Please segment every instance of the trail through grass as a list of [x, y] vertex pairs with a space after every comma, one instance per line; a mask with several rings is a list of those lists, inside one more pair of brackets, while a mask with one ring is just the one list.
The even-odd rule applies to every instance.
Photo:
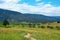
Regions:
[[33, 37], [38, 40], [60, 40], [60, 30], [47, 29], [35, 28], [16, 28], [12, 27], [14, 28], [0, 28], [0, 40], [31, 40], [29, 39], [24, 38], [24, 36], [26, 33], [30, 33], [31, 35], [31, 37]]

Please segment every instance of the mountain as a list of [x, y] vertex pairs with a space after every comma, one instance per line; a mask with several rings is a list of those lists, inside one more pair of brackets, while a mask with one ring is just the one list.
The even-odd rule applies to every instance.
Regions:
[[57, 18], [48, 16], [43, 15], [39, 14], [41, 15], [37, 14], [25, 14], [23, 15], [28, 18], [25, 19], [31, 20], [33, 22], [54, 22], [58, 20]]
[[4, 21], [2, 20], [7, 19], [11, 22], [34, 22], [32, 23], [37, 22], [37, 23], [40, 22], [38, 23], [43, 22], [51, 22], [58, 21], [58, 20], [60, 17], [59, 18], [47, 16], [39, 14], [26, 14], [28, 13], [24, 14], [20, 13], [21, 12], [12, 11], [4, 9], [0, 9], [0, 21]]
[[60, 16], [51, 16], [57, 19], [59, 22], [60, 20]]

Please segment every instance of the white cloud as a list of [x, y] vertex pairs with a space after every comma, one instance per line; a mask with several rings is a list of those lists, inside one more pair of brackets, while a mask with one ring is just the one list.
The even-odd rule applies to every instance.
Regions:
[[1, 0], [5, 3], [16, 3], [22, 0]]
[[60, 16], [60, 6], [54, 7], [54, 6], [50, 4], [46, 4], [42, 2], [40, 3], [35, 6], [29, 5], [26, 3], [20, 4], [16, 4], [20, 1], [22, 0], [12, 0], [14, 1], [11, 0], [7, 1], [9, 0], [4, 1], [6, 0], [2, 0], [5, 2], [1, 4], [0, 3], [0, 8], [8, 9], [11, 10], [20, 12], [25, 13], [29, 13], [40, 14], [52, 16]]

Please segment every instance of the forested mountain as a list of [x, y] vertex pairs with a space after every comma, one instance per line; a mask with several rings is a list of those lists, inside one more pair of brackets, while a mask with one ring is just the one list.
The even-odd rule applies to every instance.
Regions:
[[47, 16], [39, 14], [28, 14], [30, 13], [26, 14], [28, 13], [24, 14], [23, 14], [19, 12], [13, 11], [2, 9], [0, 9], [0, 21], [4, 21], [2, 20], [7, 19], [12, 22], [50, 22], [59, 21], [60, 19], [60, 17], [56, 17], [55, 15], [55, 17]]

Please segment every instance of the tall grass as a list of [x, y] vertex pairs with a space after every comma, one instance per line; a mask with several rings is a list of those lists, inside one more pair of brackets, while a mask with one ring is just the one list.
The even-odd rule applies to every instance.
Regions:
[[0, 40], [30, 40], [25, 38], [24, 39], [24, 35], [27, 33], [30, 33], [31, 35], [31, 37], [33, 37], [38, 40], [60, 40], [60, 31], [58, 30], [47, 29], [35, 28], [19, 28], [13, 27], [11, 28], [0, 28]]

